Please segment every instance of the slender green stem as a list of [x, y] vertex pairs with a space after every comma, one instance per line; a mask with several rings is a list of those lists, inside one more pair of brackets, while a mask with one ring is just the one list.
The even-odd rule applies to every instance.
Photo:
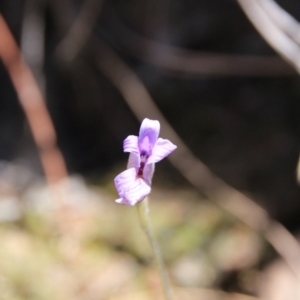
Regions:
[[136, 206], [139, 218], [141, 225], [147, 236], [152, 247], [154, 254], [154, 255], [159, 271], [164, 292], [166, 300], [172, 300], [174, 299], [169, 280], [164, 263], [162, 257], [157, 241], [155, 238], [152, 227], [149, 215], [149, 209], [148, 198], [146, 198], [140, 203]]

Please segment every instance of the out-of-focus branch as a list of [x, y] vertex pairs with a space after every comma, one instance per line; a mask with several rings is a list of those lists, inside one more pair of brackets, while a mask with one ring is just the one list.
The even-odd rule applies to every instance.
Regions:
[[62, 155], [56, 144], [56, 135], [52, 121], [40, 91], [29, 68], [23, 59], [19, 49], [2, 15], [0, 15], [0, 56], [14, 86], [20, 102], [29, 124], [33, 137], [38, 149], [45, 175], [48, 183], [54, 183], [67, 177], [67, 169]]
[[60, 37], [63, 39], [64, 36], [66, 36], [72, 23], [76, 16], [76, 13], [74, 7], [74, 3], [68, 0], [50, 0], [52, 1], [48, 1], [48, 6], [51, 12], [51, 14], [54, 20], [55, 26], [57, 27], [56, 30]]
[[219, 54], [211, 52], [194, 51], [161, 43], [135, 33], [126, 27], [119, 18], [116, 12], [112, 12], [111, 17], [113, 21], [113, 28], [110, 28], [109, 37], [110, 41], [120, 51], [140, 60], [153, 65], [162, 69], [166, 72], [173, 76], [183, 75], [195, 78], [204, 77], [229, 76], [253, 76], [257, 77], [262, 76], [267, 77], [282, 76], [286, 76], [295, 74], [292, 68], [281, 59], [276, 56], [265, 56], [235, 55]]
[[296, 69], [299, 74], [300, 71], [300, 48], [297, 43], [293, 40], [281, 30], [279, 26], [272, 20], [267, 12], [263, 8], [261, 4], [265, 0], [237, 0], [237, 1], [243, 10], [246, 15], [257, 30], [273, 49], [277, 52], [288, 62]]
[[188, 75], [195, 78], [204, 77], [233, 76], [268, 77], [293, 75], [294, 71], [277, 57], [264, 57], [244, 55], [230, 55], [210, 53], [200, 52], [169, 46], [143, 38], [138, 39], [134, 39], [134, 42], [125, 43], [119, 48], [125, 51], [137, 58], [145, 62], [156, 66], [168, 72], [172, 75]]
[[42, 93], [45, 93], [45, 77], [43, 72], [45, 47], [45, 27], [44, 12], [45, 0], [26, 0], [25, 4], [23, 22], [22, 27], [21, 44], [21, 48], [22, 54], [24, 58], [28, 64], [37, 82], [39, 87], [42, 91]]
[[264, 10], [272, 19], [274, 23], [292, 39], [297, 43], [300, 44], [300, 23], [292, 16], [280, 6], [273, 0], [264, 0], [259, 2], [259, 3]]
[[62, 59], [66, 62], [70, 62], [75, 58], [87, 41], [90, 36], [95, 25], [99, 14], [103, 5], [104, 0], [86, 0], [83, 5], [79, 13], [67, 34], [57, 47], [56, 52], [57, 56]]
[[105, 75], [120, 92], [131, 109], [140, 121], [147, 117], [160, 120], [162, 124], [162, 135], [171, 140], [179, 147], [169, 158], [172, 164], [182, 173], [185, 178], [199, 190], [204, 193], [221, 207], [252, 228], [262, 233], [264, 236], [282, 257], [300, 281], [300, 246], [293, 236], [280, 224], [272, 220], [264, 210], [248, 197], [236, 190], [214, 175], [188, 148], [161, 113], [141, 81], [131, 69], [106, 45], [101, 42], [97, 46], [95, 54], [97, 58], [98, 65]]

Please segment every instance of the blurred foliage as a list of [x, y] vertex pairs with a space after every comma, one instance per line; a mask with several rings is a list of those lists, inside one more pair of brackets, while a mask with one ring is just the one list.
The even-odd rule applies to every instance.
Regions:
[[[48, 189], [40, 185], [32, 188], [23, 195], [22, 214], [16, 221], [2, 222], [0, 229], [0, 292], [2, 300], [33, 299], [62, 299], [150, 299], [161, 297], [158, 274], [152, 260], [152, 253], [147, 240], [139, 225], [135, 207], [120, 206], [114, 203], [111, 194], [95, 187], [87, 187], [78, 179], [72, 179], [71, 201], [62, 216], [49, 201]], [[189, 299], [194, 294], [204, 293], [203, 288], [223, 288], [231, 292], [239, 292], [248, 294], [257, 293], [257, 276], [261, 272], [260, 266], [267, 258], [270, 249], [260, 236], [197, 194], [188, 190], [155, 190], [150, 199], [151, 217], [155, 232], [158, 238], [176, 293], [187, 293], [182, 299]]]

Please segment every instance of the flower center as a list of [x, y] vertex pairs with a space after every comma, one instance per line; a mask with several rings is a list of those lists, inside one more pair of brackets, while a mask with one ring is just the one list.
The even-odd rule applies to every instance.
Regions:
[[149, 156], [147, 155], [145, 151], [142, 151], [140, 155], [140, 165], [137, 176], [140, 178], [143, 178], [143, 173], [146, 162]]
[[152, 146], [151, 144], [148, 136], [145, 136], [139, 143], [139, 148], [141, 157], [148, 154], [149, 155], [151, 154]]

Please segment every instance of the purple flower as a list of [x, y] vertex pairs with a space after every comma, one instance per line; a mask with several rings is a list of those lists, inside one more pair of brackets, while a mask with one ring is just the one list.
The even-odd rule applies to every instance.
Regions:
[[116, 188], [120, 198], [115, 201], [120, 204], [130, 205], [132, 206], [142, 201], [151, 191], [151, 183], [155, 164], [167, 156], [177, 148], [176, 146], [166, 139], [158, 138], [160, 129], [160, 125], [159, 121], [147, 119], [143, 120], [140, 129], [139, 136], [129, 135], [124, 141], [123, 146], [124, 152], [130, 152], [127, 168], [127, 170], [119, 174], [114, 180]]

